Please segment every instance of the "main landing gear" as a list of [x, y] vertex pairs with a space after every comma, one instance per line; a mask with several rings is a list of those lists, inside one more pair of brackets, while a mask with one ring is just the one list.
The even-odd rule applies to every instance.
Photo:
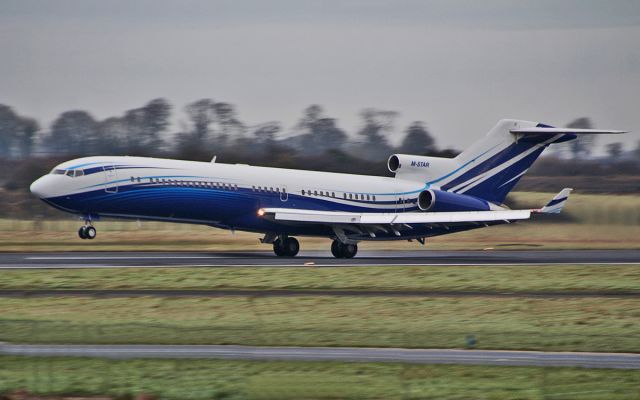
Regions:
[[91, 240], [95, 238], [97, 236], [97, 232], [96, 228], [92, 226], [90, 221], [88, 221], [85, 225], [79, 228], [78, 233], [79, 237], [82, 239], [87, 239]]
[[331, 247], [331, 251], [335, 258], [353, 258], [357, 253], [358, 248], [356, 244], [345, 244], [337, 240], [333, 240]]
[[274, 252], [277, 256], [286, 257], [293, 257], [297, 255], [299, 251], [300, 246], [298, 240], [292, 237], [282, 236], [273, 242], [273, 248]]

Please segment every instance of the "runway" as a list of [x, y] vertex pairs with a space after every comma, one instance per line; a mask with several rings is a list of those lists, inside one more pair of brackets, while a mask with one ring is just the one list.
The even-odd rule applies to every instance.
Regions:
[[446, 349], [353, 348], [301, 347], [268, 347], [221, 345], [26, 345], [0, 344], [0, 354], [9, 355], [40, 356], [68, 356], [95, 357], [119, 359], [144, 358], [177, 358], [212, 359], [263, 360], [363, 362], [396, 362], [426, 364], [459, 364], [482, 365], [600, 368], [633, 369], [640, 369], [640, 354], [618, 353], [537, 352], [533, 351], [458, 350]]
[[640, 250], [528, 250], [442, 251], [422, 250], [418, 251], [361, 251], [355, 259], [334, 259], [328, 251], [305, 251], [295, 258], [276, 257], [271, 251], [249, 252], [69, 252], [47, 253], [0, 253], [0, 269], [35, 268], [100, 268], [165, 267], [257, 267], [261, 266], [282, 267], [306, 267], [312, 265], [319, 267], [344, 267], [393, 265], [402, 266], [442, 266], [453, 265], [475, 267], [503, 265], [532, 266], [590, 264], [613, 265], [640, 264]]

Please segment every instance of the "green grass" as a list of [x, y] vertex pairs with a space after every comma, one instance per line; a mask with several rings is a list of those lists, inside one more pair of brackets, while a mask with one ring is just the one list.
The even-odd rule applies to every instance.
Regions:
[[[575, 222], [583, 224], [624, 225], [640, 225], [640, 196], [635, 195], [591, 194], [582, 194], [573, 192], [563, 210], [562, 215], [567, 218]], [[512, 208], [523, 207], [537, 208], [545, 204], [555, 194], [534, 192], [514, 192], [509, 195], [507, 202], [508, 204], [510, 199]]]
[[0, 289], [214, 289], [340, 289], [363, 290], [496, 291], [500, 292], [541, 291], [640, 291], [640, 265], [563, 265], [530, 268], [521, 266], [490, 266], [486, 267], [442, 266], [425, 267], [393, 266], [346, 268], [337, 267], [307, 268], [251, 267], [240, 268], [230, 267], [208, 268], [175, 268], [155, 269], [143, 268], [121, 269], [116, 272], [106, 269], [42, 270], [3, 270]]
[[160, 343], [337, 346], [367, 346], [433, 348], [457, 348], [465, 346], [465, 337], [471, 333], [478, 339], [477, 347], [487, 349], [525, 349], [573, 351], [640, 352], [638, 325], [640, 318], [640, 299], [592, 298], [557, 299], [468, 297], [461, 298], [381, 297], [324, 297], [302, 296], [296, 297], [151, 298], [109, 298], [73, 297], [4, 299], [0, 300], [0, 341], [76, 343]]
[[640, 372], [636, 370], [610, 370], [567, 368], [507, 367], [440, 365], [415, 365], [360, 363], [309, 362], [270, 362], [191, 360], [123, 360], [119, 361], [84, 358], [35, 358], [2, 356], [0, 360], [0, 394], [23, 388], [38, 394], [105, 395], [121, 398], [129, 398], [142, 393], [152, 394], [161, 399], [415, 399], [580, 399], [640, 399]]

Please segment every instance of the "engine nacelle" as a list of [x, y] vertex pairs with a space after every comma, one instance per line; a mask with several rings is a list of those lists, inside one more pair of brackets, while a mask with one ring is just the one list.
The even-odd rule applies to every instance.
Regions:
[[442, 176], [456, 169], [458, 165], [454, 159], [437, 157], [422, 156], [403, 154], [392, 154], [388, 160], [388, 169], [395, 174], [396, 178], [401, 179], [425, 182]]
[[487, 211], [493, 208], [487, 201], [471, 196], [433, 189], [429, 189], [421, 192], [418, 197], [418, 208], [422, 211], [436, 212], [455, 211]]

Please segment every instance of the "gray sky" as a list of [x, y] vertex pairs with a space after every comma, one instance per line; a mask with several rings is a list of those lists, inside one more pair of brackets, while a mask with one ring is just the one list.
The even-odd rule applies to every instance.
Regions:
[[560, 125], [580, 116], [589, 116], [600, 128], [627, 129], [637, 132], [621, 139], [631, 147], [638, 141], [640, 129], [640, 1], [544, 0], [435, 1], [387, 0], [349, 0], [327, 1], [283, 0], [178, 1], [156, 0], [121, 1], [67, 0], [48, 1], [0, 0], [0, 103], [11, 105], [21, 114], [34, 116], [46, 127], [62, 111], [76, 108], [88, 110], [98, 118], [116, 115], [156, 97], [166, 97], [176, 108], [176, 122], [183, 118], [182, 109], [186, 103], [205, 97], [236, 104], [241, 119], [250, 125], [276, 119], [291, 128], [308, 104], [318, 103], [347, 130], [353, 133], [359, 124], [358, 113], [365, 106], [399, 111], [398, 132], [413, 120], [424, 120], [441, 145], [462, 148], [491, 128], [499, 118], [520, 118]]

